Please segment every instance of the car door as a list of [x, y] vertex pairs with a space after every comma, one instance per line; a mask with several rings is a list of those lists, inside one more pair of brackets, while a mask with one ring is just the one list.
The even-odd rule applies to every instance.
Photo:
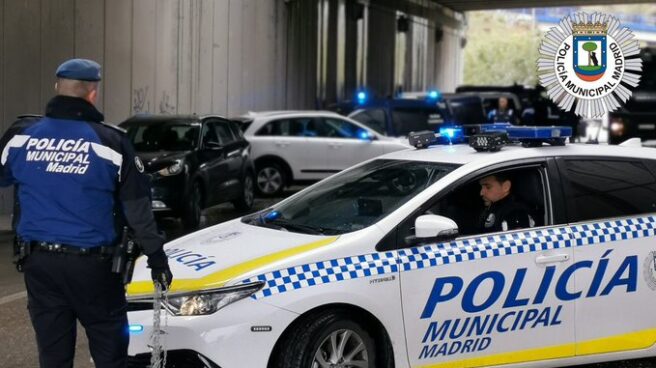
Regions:
[[236, 137], [230, 126], [230, 122], [226, 120], [215, 120], [214, 125], [218, 138], [225, 152], [224, 161], [221, 166], [226, 168], [228, 172], [219, 174], [225, 176], [225, 180], [218, 189], [218, 193], [220, 197], [217, 201], [223, 202], [234, 198], [240, 194], [240, 185], [241, 171], [243, 164], [244, 157], [241, 152], [245, 148], [243, 142]]
[[574, 249], [574, 260], [579, 269], [574, 276], [576, 297], [576, 355], [581, 356], [642, 349], [653, 346], [656, 342], [656, 315], [651, 307], [656, 296], [656, 240], [654, 236], [656, 204], [656, 179], [653, 170], [656, 166], [653, 160], [644, 162], [639, 159], [593, 158], [562, 158], [558, 163], [565, 184], [568, 212], [572, 226]]
[[374, 133], [365, 128], [352, 123], [346, 120], [332, 117], [323, 117], [319, 131], [322, 138], [328, 147], [328, 168], [334, 172], [338, 172], [356, 164], [371, 158], [379, 156], [384, 153], [384, 143], [378, 140], [373, 139]]
[[221, 189], [226, 187], [230, 178], [229, 171], [229, 164], [226, 158], [227, 150], [223, 145], [221, 139], [218, 134], [220, 121], [214, 118], [204, 119], [201, 136], [201, 148], [199, 152], [199, 171], [204, 180], [206, 190], [204, 190], [206, 206], [210, 206], [219, 202], [221, 197]]
[[464, 223], [477, 215], [478, 207], [473, 210], [466, 208], [480, 204], [478, 180], [492, 172], [482, 171], [469, 175], [425, 205], [399, 227], [399, 243], [414, 233], [414, 218], [426, 212], [454, 218], [465, 234], [451, 241], [436, 241], [399, 250], [400, 276], [402, 290], [403, 312], [410, 364], [413, 368], [441, 363], [451, 366], [478, 367], [571, 357], [574, 353], [575, 305], [561, 300], [558, 288], [570, 283], [567, 273], [572, 265], [572, 250], [568, 247], [569, 235], [567, 224], [556, 224], [564, 217], [555, 211], [552, 189], [556, 183], [549, 175], [553, 171], [558, 172], [545, 162], [537, 162], [524, 167], [498, 168], [494, 170], [510, 169], [517, 179], [529, 174], [537, 178], [537, 182], [513, 180], [516, 194], [524, 193], [543, 211], [534, 215], [538, 221], [541, 217], [543, 226], [485, 234]]
[[308, 140], [317, 136], [313, 117], [293, 117], [276, 119], [268, 122], [256, 133], [259, 149], [258, 157], [271, 156], [280, 158], [286, 162], [292, 170], [293, 178], [299, 180], [315, 179], [319, 171], [325, 170], [325, 166], [327, 146], [322, 146], [320, 142]]

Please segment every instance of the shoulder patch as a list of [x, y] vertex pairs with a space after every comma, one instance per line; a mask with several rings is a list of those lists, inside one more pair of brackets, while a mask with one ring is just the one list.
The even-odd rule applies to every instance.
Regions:
[[124, 134], [128, 132], [124, 129], [116, 125], [111, 124], [103, 122], [97, 122], [100, 124], [106, 127], [111, 128], [119, 132]]

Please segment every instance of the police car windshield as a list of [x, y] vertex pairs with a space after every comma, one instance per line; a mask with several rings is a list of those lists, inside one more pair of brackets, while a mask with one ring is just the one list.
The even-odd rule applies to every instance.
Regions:
[[134, 124], [123, 126], [127, 131], [128, 136], [132, 142], [137, 152], [177, 151], [193, 150], [198, 144], [200, 125], [181, 121], [167, 121], [165, 122]]
[[372, 161], [352, 170], [340, 173], [321, 182], [280, 205], [246, 217], [241, 221], [253, 225], [311, 234], [337, 235], [363, 229], [379, 221], [435, 182], [459, 166], [454, 164], [399, 160], [381, 160]]

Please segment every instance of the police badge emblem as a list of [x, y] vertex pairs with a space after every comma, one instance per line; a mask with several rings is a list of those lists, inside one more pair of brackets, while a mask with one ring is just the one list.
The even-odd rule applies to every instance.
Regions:
[[137, 169], [140, 173], [143, 173], [144, 171], [144, 165], [142, 161], [141, 161], [139, 157], [135, 156], [134, 162], [135, 160], [135, 165]]
[[615, 17], [601, 13], [576, 13], [561, 20], [558, 27], [551, 28], [543, 40], [539, 48], [540, 56], [537, 63], [540, 84], [545, 87], [550, 98], [566, 111], [573, 111], [580, 116], [590, 118], [600, 118], [605, 112], [614, 111], [630, 98], [632, 93], [628, 87], [636, 87], [640, 80], [640, 73], [642, 69], [642, 61], [638, 56], [640, 51], [638, 43], [633, 34], [627, 27], [621, 27], [620, 23]]
[[650, 289], [656, 291], [656, 251], [651, 251], [648, 255], [644, 262], [644, 269], [643, 271], [645, 280]]

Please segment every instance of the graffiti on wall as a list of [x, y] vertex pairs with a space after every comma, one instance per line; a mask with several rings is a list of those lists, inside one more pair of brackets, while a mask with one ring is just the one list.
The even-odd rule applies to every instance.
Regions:
[[138, 88], [133, 90], [133, 103], [132, 107], [133, 113], [150, 112], [150, 101], [148, 101], [149, 86]]

